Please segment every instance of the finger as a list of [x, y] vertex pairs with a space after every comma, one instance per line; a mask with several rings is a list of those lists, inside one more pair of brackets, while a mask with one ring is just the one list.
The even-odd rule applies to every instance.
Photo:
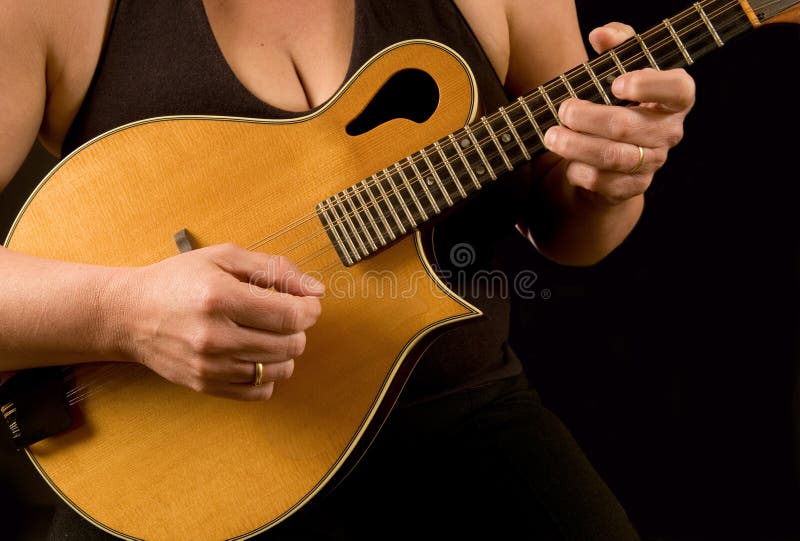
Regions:
[[644, 177], [640, 175], [628, 175], [610, 171], [602, 171], [585, 163], [573, 161], [569, 163], [565, 171], [565, 175], [571, 185], [582, 188], [594, 194], [602, 197], [608, 202], [613, 204], [621, 202], [643, 193], [649, 185], [648, 177]]
[[243, 281], [262, 288], [273, 288], [277, 290], [295, 295], [307, 295], [318, 296], [324, 294], [324, 285], [309, 274], [304, 273], [286, 257], [255, 252], [243, 249], [234, 245], [228, 244], [214, 247], [214, 260], [222, 269]]
[[639, 147], [633, 144], [613, 141], [592, 135], [578, 133], [563, 127], [556, 126], [549, 129], [545, 135], [545, 143], [548, 149], [567, 159], [584, 163], [604, 171], [626, 172], [637, 168], [639, 174], [648, 174], [662, 165], [666, 157], [660, 149], [644, 148], [641, 167], [637, 167], [640, 161]]
[[242, 326], [282, 333], [294, 333], [305, 330], [315, 323], [321, 314], [321, 305], [319, 299], [313, 296], [297, 296], [290, 294], [237, 282], [230, 294], [230, 301], [225, 313], [231, 320]]
[[645, 107], [626, 107], [608, 106], [570, 98], [560, 105], [558, 113], [562, 123], [573, 131], [591, 134], [611, 140], [654, 148], [664, 145], [673, 146], [683, 137], [682, 123], [670, 116]]
[[627, 73], [616, 78], [612, 84], [612, 91], [617, 98], [627, 101], [641, 103], [655, 103], [665, 110], [673, 112], [687, 111], [693, 106], [695, 99], [695, 84], [693, 79], [684, 69], [677, 69], [661, 71], [648, 68]]
[[305, 351], [306, 339], [305, 332], [301, 331], [296, 333], [288, 334], [277, 333], [244, 327], [230, 323], [225, 326], [218, 326], [206, 332], [207, 336], [202, 335], [195, 337], [193, 347], [194, 353], [201, 357], [230, 356], [243, 360], [255, 362], [280, 362], [300, 356]]
[[222, 382], [210, 381], [203, 386], [194, 390], [214, 396], [230, 399], [245, 401], [265, 401], [272, 397], [275, 386], [275, 382], [269, 382], [259, 386], [248, 384], [226, 383]]
[[593, 48], [597, 53], [601, 53], [622, 43], [626, 40], [634, 36], [635, 31], [631, 26], [617, 22], [611, 22], [601, 27], [596, 28], [589, 33], [588, 39]]
[[[201, 369], [196, 369], [194, 377], [200, 380], [210, 380], [228, 383], [253, 383], [255, 379], [256, 363], [228, 357], [218, 357], [202, 361]], [[276, 381], [289, 379], [294, 371], [294, 358], [280, 362], [272, 362], [260, 361], [262, 365], [262, 382]]]

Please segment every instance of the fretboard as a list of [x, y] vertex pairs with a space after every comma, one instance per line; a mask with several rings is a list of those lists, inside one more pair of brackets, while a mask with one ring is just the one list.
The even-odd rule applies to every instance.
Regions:
[[754, 27], [738, 0], [707, 0], [700, 2], [588, 62], [576, 67], [498, 110], [440, 139], [318, 204], [316, 210], [343, 264], [350, 267], [477, 192], [503, 175], [545, 151], [543, 140], [546, 130], [560, 122], [557, 112], [560, 104], [571, 97], [607, 104], [620, 104], [609, 89], [615, 78], [629, 71], [647, 68], [662, 70], [688, 66], [704, 55], [722, 46], [729, 40]]

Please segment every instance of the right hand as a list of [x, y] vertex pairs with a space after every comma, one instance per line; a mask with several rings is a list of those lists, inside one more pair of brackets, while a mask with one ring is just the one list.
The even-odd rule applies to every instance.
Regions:
[[[294, 368], [294, 358], [303, 352], [306, 341], [305, 330], [316, 322], [321, 312], [319, 297], [325, 292], [323, 285], [301, 271], [284, 257], [248, 251], [233, 245], [218, 245], [185, 253], [149, 266], [121, 271], [121, 278], [109, 286], [113, 306], [122, 308], [115, 316], [123, 319], [115, 342], [124, 359], [141, 363], [168, 380], [211, 395], [242, 400], [265, 400], [271, 397], [275, 381], [290, 378]], [[263, 385], [253, 385], [256, 361], [263, 363]]]

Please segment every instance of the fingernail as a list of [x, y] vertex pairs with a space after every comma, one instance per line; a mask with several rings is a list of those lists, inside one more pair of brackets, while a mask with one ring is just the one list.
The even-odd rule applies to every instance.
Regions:
[[617, 77], [612, 84], [612, 91], [616, 96], [623, 92], [625, 85], [625, 80], [621, 77]]
[[551, 149], [555, 143], [557, 138], [551, 127], [545, 134], [544, 139], [544, 144], [547, 149]]

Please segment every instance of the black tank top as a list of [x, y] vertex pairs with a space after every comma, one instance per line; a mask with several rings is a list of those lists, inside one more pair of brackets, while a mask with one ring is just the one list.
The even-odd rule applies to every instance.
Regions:
[[[117, 0], [109, 30], [89, 91], [65, 139], [62, 156], [98, 135], [125, 124], [152, 117], [176, 115], [209, 115], [264, 118], [288, 118], [306, 115], [273, 107], [254, 96], [241, 84], [225, 60], [214, 37], [201, 0]], [[415, 370], [404, 394], [403, 401], [414, 401], [520, 373], [522, 367], [506, 343], [509, 329], [508, 281], [497, 274], [496, 251], [499, 240], [512, 232], [518, 213], [523, 183], [504, 180], [487, 189], [436, 226], [434, 238], [437, 259], [455, 291], [481, 308], [487, 317], [446, 332], [433, 343]], [[398, 41], [421, 38], [443, 43], [454, 49], [466, 60], [475, 75], [483, 107], [490, 112], [509, 101], [500, 81], [459, 10], [450, 0], [355, 0], [355, 33], [346, 81], [377, 52]]]

